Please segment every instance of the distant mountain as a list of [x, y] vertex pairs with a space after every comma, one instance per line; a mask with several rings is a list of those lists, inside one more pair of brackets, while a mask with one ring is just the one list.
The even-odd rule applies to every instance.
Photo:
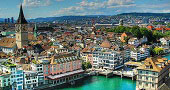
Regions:
[[58, 21], [71, 20], [75, 20], [73, 21], [80, 20], [84, 20], [100, 18], [101, 19], [102, 18], [106, 18], [110, 16], [120, 16], [124, 15], [137, 16], [148, 16], [159, 17], [163, 17], [170, 18], [170, 13], [139, 13], [135, 12], [133, 13], [124, 13], [116, 15], [92, 15], [78, 16], [68, 16], [54, 17], [39, 18], [34, 19], [30, 19], [27, 21], [32, 22], [49, 22]]
[[70, 20], [76, 20], [89, 19], [101, 17], [106, 17], [103, 15], [89, 15], [85, 16], [68, 16], [54, 17], [41, 18], [31, 19], [27, 21], [34, 22], [50, 22], [57, 21]]
[[170, 19], [170, 13], [138, 13], [134, 12], [136, 13], [127, 13], [117, 14], [120, 15], [126, 15], [139, 16], [150, 16], [163, 17], [169, 17]]
[[2, 18], [0, 18], [0, 22], [4, 22], [4, 19]]

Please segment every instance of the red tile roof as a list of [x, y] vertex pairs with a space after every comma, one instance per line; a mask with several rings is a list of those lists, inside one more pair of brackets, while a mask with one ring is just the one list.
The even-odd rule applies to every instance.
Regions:
[[154, 28], [154, 27], [150, 25], [151, 26], [147, 26], [148, 29], [151, 30]]

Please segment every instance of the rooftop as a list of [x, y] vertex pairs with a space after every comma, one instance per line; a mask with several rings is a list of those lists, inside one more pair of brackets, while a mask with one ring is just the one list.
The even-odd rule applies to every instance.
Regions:
[[169, 65], [170, 65], [169, 63], [170, 63], [167, 58], [155, 57], [151, 57], [144, 60], [146, 61], [143, 61], [143, 65], [139, 66], [137, 69], [146, 70], [152, 71], [159, 72], [164, 68]]

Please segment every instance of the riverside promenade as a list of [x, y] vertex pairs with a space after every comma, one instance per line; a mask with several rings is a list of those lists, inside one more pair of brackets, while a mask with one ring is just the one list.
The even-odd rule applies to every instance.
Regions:
[[94, 76], [103, 75], [107, 77], [105, 78], [108, 78], [114, 76], [114, 75], [119, 76], [122, 78], [125, 77], [132, 78], [132, 80], [135, 80], [136, 78], [136, 76], [133, 71], [125, 71], [121, 70], [123, 71], [117, 70], [113, 70], [115, 71], [110, 70], [98, 69], [89, 69], [88, 71], [88, 75]]

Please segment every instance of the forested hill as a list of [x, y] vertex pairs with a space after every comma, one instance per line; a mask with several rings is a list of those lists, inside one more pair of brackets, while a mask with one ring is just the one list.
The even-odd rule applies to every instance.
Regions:
[[170, 13], [123, 13], [118, 15], [125, 15], [138, 16], [151, 16], [164, 17], [169, 17], [170, 19]]

